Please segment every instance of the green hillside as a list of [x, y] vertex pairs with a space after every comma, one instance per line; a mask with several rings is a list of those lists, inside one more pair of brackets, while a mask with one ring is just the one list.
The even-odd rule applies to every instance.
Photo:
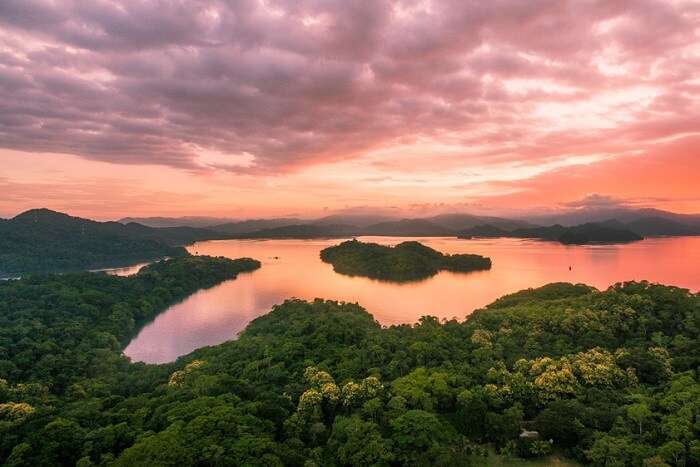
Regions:
[[490, 269], [491, 265], [490, 259], [477, 255], [464, 254], [446, 255], [415, 241], [403, 242], [393, 247], [351, 240], [322, 250], [320, 254], [322, 260], [333, 265], [335, 271], [343, 274], [365, 276], [370, 278], [400, 282], [423, 279], [434, 275], [441, 270], [446, 270], [458, 272], [467, 272]]

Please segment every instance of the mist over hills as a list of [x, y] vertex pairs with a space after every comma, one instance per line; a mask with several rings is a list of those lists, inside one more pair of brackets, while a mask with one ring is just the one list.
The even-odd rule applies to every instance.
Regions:
[[330, 224], [326, 225], [308, 224], [292, 224], [277, 227], [273, 227], [245, 233], [233, 235], [233, 238], [259, 238], [264, 239], [287, 238], [308, 239], [312, 238], [343, 237], [358, 235], [358, 227], [342, 224]]
[[160, 228], [167, 227], [195, 227], [200, 228], [232, 222], [234, 222], [234, 219], [228, 218], [199, 216], [167, 217], [158, 216], [154, 217], [126, 217], [116, 221], [123, 224], [135, 223], [150, 227]]
[[[151, 227], [199, 227], [227, 234], [238, 235], [254, 234], [258, 237], [266, 232], [273, 234], [284, 232], [293, 232], [296, 226], [299, 231], [335, 234], [378, 235], [419, 236], [432, 235], [437, 236], [454, 234], [465, 229], [484, 224], [491, 224], [506, 229], [512, 229], [526, 227], [534, 225], [526, 221], [489, 216], [482, 216], [459, 213], [453, 213], [421, 218], [404, 218], [396, 216], [369, 214], [335, 214], [315, 219], [304, 219], [292, 217], [272, 218], [263, 218], [207, 223], [207, 219], [221, 220], [220, 218], [190, 217], [169, 218], [165, 217], [150, 217], [146, 218], [132, 217], [123, 218], [117, 221], [124, 224], [134, 222]], [[303, 225], [316, 227], [313, 229], [298, 229]]]
[[320, 225], [350, 225], [362, 228], [385, 222], [395, 221], [399, 219], [394, 216], [374, 214], [333, 214], [311, 221], [313, 224]]
[[531, 226], [527, 222], [493, 217], [476, 216], [465, 214], [451, 214], [418, 219], [399, 218], [387, 216], [355, 215], [333, 215], [314, 220], [288, 219], [262, 219], [243, 221], [211, 226], [208, 229], [241, 238], [304, 238], [372, 235], [377, 236], [454, 236], [464, 229], [486, 222], [490, 222], [504, 229]]
[[454, 234], [454, 230], [424, 219], [402, 219], [400, 220], [383, 222], [369, 226], [364, 229], [367, 235], [373, 235], [382, 236], [386, 235], [407, 236], [448, 236]]
[[[200, 225], [208, 219], [222, 220], [218, 218], [195, 217], [171, 218], [161, 217], [148, 219], [164, 227], [154, 227], [134, 222], [98, 222], [44, 209], [32, 209], [9, 219], [0, 219], [0, 274], [8, 275], [35, 271], [40, 272], [112, 267], [170, 256], [187, 255], [182, 246], [205, 240], [245, 238], [338, 238], [360, 236], [387, 236], [420, 237], [437, 236], [534, 238], [572, 244], [629, 242], [652, 236], [700, 235], [700, 216], [678, 214], [654, 209], [581, 211], [552, 217], [527, 220], [454, 213], [414, 219], [372, 215], [333, 215], [311, 220], [295, 218], [254, 219], [210, 225], [204, 228], [191, 225], [174, 225], [180, 223]], [[571, 225], [576, 220], [603, 219]]]
[[490, 225], [484, 225], [465, 230], [460, 234], [460, 238], [471, 238], [475, 237], [490, 238], [496, 238], [505, 237], [554, 241], [570, 245], [580, 245], [594, 243], [624, 243], [642, 240], [643, 236], [633, 231], [624, 224], [615, 220], [596, 223], [587, 223], [566, 227], [559, 224], [541, 227], [520, 228], [509, 231]]
[[680, 214], [653, 208], [636, 208], [617, 207], [613, 208], [597, 208], [579, 209], [556, 214], [534, 215], [527, 218], [529, 222], [540, 225], [560, 224], [564, 226], [569, 226], [593, 222], [603, 222], [613, 219], [626, 224], [638, 222], [642, 225], [670, 221], [678, 224], [700, 229], [700, 214]]
[[246, 234], [263, 231], [270, 229], [295, 225], [305, 223], [302, 220], [294, 218], [274, 218], [270, 219], [253, 219], [241, 221], [231, 221], [226, 223], [208, 226], [209, 228], [218, 232], [234, 235]]
[[459, 231], [479, 225], [490, 224], [508, 230], [533, 226], [533, 224], [524, 220], [511, 219], [491, 216], [483, 216], [459, 213], [442, 214], [427, 218], [427, 220], [446, 228]]
[[640, 235], [649, 236], [672, 236], [695, 235], [700, 234], [700, 224], [691, 222], [686, 224], [669, 218], [654, 216], [644, 217], [631, 221], [626, 224], [629, 228]]
[[[397, 216], [374, 214], [334, 214], [315, 219], [303, 219], [294, 217], [264, 218], [218, 222], [222, 218], [192, 217], [170, 218], [164, 217], [142, 218], [123, 218], [119, 222], [135, 221], [150, 227], [197, 227], [236, 237], [248, 236], [256, 238], [309, 237], [360, 235], [421, 236], [447, 236], [463, 234], [471, 229], [481, 230], [496, 229], [489, 236], [495, 236], [498, 230], [507, 232], [523, 229], [554, 226], [571, 227], [583, 224], [595, 224], [604, 223], [611, 227], [611, 222], [617, 222], [617, 228], [629, 230], [641, 236], [667, 236], [700, 235], [700, 215], [679, 214], [652, 208], [600, 208], [596, 209], [580, 209], [554, 214], [534, 215], [523, 218], [511, 218], [475, 215], [466, 213], [451, 213], [415, 218], [402, 218]], [[207, 225], [207, 219], [216, 221]]]

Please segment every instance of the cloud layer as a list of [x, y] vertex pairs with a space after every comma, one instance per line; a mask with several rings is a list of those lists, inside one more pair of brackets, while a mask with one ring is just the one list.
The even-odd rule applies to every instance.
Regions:
[[225, 171], [255, 175], [286, 174], [337, 164], [358, 180], [391, 179], [410, 184], [410, 179], [447, 180], [455, 187], [529, 179], [545, 172], [623, 157], [662, 153], [659, 147], [700, 133], [700, 5], [697, 1], [645, 0], [586, 0], [563, 2], [556, 0], [444, 0], [440, 1], [266, 0], [215, 1], [187, 0], [80, 1], [76, 0], [3, 0], [0, 4], [0, 149], [70, 154], [93, 160], [127, 164], [156, 164], [194, 171]]

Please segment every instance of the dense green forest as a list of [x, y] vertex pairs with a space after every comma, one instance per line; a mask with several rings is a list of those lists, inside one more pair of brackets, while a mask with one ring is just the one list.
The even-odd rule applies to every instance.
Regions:
[[583, 285], [555, 284], [503, 297], [462, 322], [423, 317], [418, 324], [383, 328], [359, 305], [320, 300], [290, 300], [250, 323], [238, 340], [202, 349], [167, 365], [131, 364], [120, 352], [142, 323], [185, 295], [260, 265], [256, 261], [189, 257], [156, 263], [129, 279], [89, 273], [30, 277], [0, 284], [0, 463], [10, 466], [61, 465], [169, 466], [284, 465], [485, 465], [484, 454], [495, 449], [502, 455], [535, 458], [554, 452], [594, 465], [700, 465], [700, 384], [697, 373], [700, 362], [700, 297], [682, 289], [641, 283], [623, 283], [602, 292]]
[[568, 244], [577, 245], [595, 243], [625, 243], [643, 240], [642, 236], [624, 227], [615, 224], [597, 223], [588, 223], [567, 228], [565, 232], [558, 237], [558, 241], [564, 244]]
[[567, 227], [557, 224], [545, 227], [539, 226], [507, 230], [491, 225], [480, 225], [463, 231], [458, 237], [463, 238], [482, 237], [489, 238], [509, 237], [514, 238], [526, 238], [553, 241], [571, 245], [581, 245], [595, 243], [624, 243], [643, 240], [642, 236], [636, 233], [621, 223], [611, 221], [598, 223], [588, 223]]
[[363, 276], [377, 279], [402, 282], [423, 279], [434, 275], [441, 270], [446, 270], [458, 272], [467, 272], [490, 269], [491, 265], [490, 259], [479, 255], [467, 254], [447, 255], [414, 241], [403, 242], [393, 247], [370, 243], [366, 243], [355, 240], [350, 240], [335, 246], [329, 247], [321, 251], [320, 256], [323, 261], [332, 264], [335, 271], [342, 274]]
[[143, 261], [148, 261], [165, 257], [187, 256], [187, 251], [180, 246], [199, 240], [223, 238], [223, 234], [207, 230], [187, 227], [153, 228], [134, 223], [125, 225], [115, 222], [98, 222], [71, 216], [46, 209], [33, 209], [8, 220], [0, 220], [0, 277], [20, 275], [31, 272], [71, 271], [123, 266]]

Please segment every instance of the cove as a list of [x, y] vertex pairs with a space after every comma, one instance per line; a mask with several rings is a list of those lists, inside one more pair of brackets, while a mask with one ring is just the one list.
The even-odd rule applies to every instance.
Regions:
[[467, 273], [442, 272], [423, 281], [400, 284], [342, 275], [334, 272], [331, 265], [322, 262], [318, 254], [323, 248], [340, 243], [344, 239], [304, 240], [227, 240], [196, 243], [188, 248], [189, 253], [233, 258], [252, 257], [262, 262], [262, 267], [255, 272], [241, 274], [235, 279], [196, 293], [163, 312], [141, 330], [123, 352], [133, 360], [154, 363], [169, 362], [200, 347], [214, 345], [234, 338], [252, 319], [269, 311], [272, 306], [292, 297], [310, 299], [318, 297], [360, 303], [383, 325], [414, 323], [423, 315], [463, 319], [473, 311], [508, 293], [553, 282], [583, 283], [603, 289], [619, 281], [644, 280], [682, 287], [697, 292], [700, 288], [700, 237], [653, 238], [622, 245], [565, 246], [554, 242], [514, 239], [460, 239], [449, 237], [414, 238], [382, 237], [360, 237], [359, 240], [391, 245], [413, 239], [444, 253], [473, 253], [490, 257], [493, 263], [492, 270]]

